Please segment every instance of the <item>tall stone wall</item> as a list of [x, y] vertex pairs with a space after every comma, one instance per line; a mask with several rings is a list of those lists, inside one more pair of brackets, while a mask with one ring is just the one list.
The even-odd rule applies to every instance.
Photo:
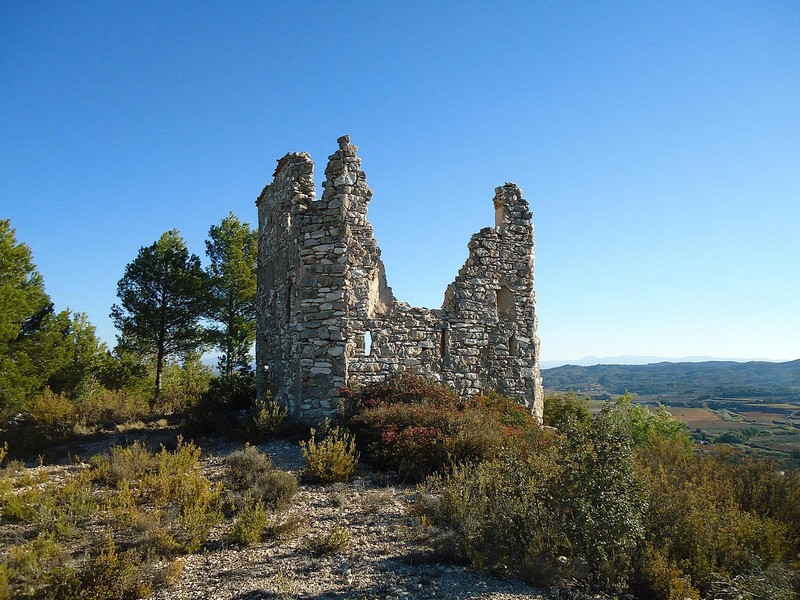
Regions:
[[508, 183], [494, 190], [495, 227], [483, 229], [470, 238], [468, 259], [446, 291], [442, 309], [415, 308], [396, 300], [387, 284], [380, 252], [366, 214], [372, 195], [355, 148], [346, 135], [338, 140], [339, 148], [328, 160], [322, 197], [317, 200], [313, 179], [313, 164], [307, 153], [288, 154], [279, 160], [273, 180], [257, 199], [259, 217], [258, 324], [256, 355], [260, 390], [268, 386], [297, 419], [317, 423], [336, 411], [338, 389], [343, 385], [377, 380], [406, 370], [433, 377], [468, 395], [495, 390], [515, 398], [541, 419], [543, 404], [534, 286], [534, 235], [531, 210], [520, 189]]

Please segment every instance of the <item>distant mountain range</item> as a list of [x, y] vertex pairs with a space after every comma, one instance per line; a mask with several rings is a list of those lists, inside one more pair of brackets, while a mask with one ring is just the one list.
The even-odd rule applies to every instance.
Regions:
[[614, 395], [627, 391], [638, 394], [688, 394], [735, 397], [780, 398], [787, 400], [800, 400], [800, 360], [785, 362], [772, 362], [760, 361], [738, 362], [728, 361], [681, 362], [660, 362], [642, 365], [618, 364], [598, 364], [590, 366], [566, 365], [542, 370], [545, 388], [557, 391], [589, 392], [595, 395], [605, 392]]
[[581, 359], [573, 360], [557, 360], [541, 361], [540, 369], [549, 369], [565, 365], [573, 365], [586, 366], [615, 364], [620, 365], [642, 365], [666, 362], [674, 363], [721, 362], [767, 362], [771, 363], [786, 362], [782, 360], [775, 360], [759, 358], [722, 358], [707, 356], [690, 356], [678, 358], [668, 357], [633, 355], [624, 355], [605, 357], [587, 356]]

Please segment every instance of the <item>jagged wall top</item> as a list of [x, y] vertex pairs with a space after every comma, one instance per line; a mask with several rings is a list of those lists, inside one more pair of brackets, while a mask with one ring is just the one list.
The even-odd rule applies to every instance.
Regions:
[[[257, 362], [262, 379], [299, 419], [315, 422], [335, 412], [340, 385], [366, 382], [406, 370], [436, 378], [469, 395], [494, 389], [515, 397], [541, 417], [542, 395], [538, 361], [539, 348], [533, 284], [533, 230], [531, 209], [518, 187], [510, 182], [494, 190], [495, 227], [486, 227], [470, 238], [468, 259], [448, 288], [442, 310], [415, 308], [396, 300], [387, 284], [385, 271], [367, 214], [372, 194], [355, 147], [348, 136], [342, 136], [326, 167], [322, 198], [314, 202], [313, 162], [307, 153], [289, 153], [279, 160], [272, 183], [265, 187], [259, 199], [259, 274]], [[268, 365], [270, 382], [263, 376]]]

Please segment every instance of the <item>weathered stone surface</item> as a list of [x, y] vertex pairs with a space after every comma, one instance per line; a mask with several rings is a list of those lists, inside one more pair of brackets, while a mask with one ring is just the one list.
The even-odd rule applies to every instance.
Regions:
[[494, 390], [517, 399], [541, 419], [543, 402], [534, 289], [534, 233], [530, 208], [517, 185], [507, 183], [494, 191], [495, 227], [483, 228], [469, 240], [469, 257], [446, 291], [442, 310], [415, 308], [396, 300], [388, 286], [380, 252], [367, 219], [367, 207], [372, 196], [355, 147], [345, 135], [326, 166], [323, 198], [317, 200], [313, 180], [313, 163], [307, 153], [290, 153], [280, 159], [272, 181], [257, 199], [259, 215], [258, 328], [256, 351], [260, 390], [269, 386], [296, 418], [314, 423], [336, 411], [337, 390], [345, 383], [374, 381], [405, 370], [435, 378], [468, 395]]

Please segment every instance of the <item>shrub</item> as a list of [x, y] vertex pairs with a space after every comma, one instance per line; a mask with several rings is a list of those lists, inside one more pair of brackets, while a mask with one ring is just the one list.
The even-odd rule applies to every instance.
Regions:
[[648, 544], [645, 548], [640, 565], [638, 576], [640, 580], [640, 587], [647, 589], [653, 597], [665, 600], [699, 600], [700, 596], [699, 590], [692, 586], [690, 578], [671, 562], [664, 552], [655, 549]]
[[790, 548], [789, 553], [795, 556], [800, 548], [800, 470], [782, 470], [775, 461], [759, 458], [735, 456], [733, 460], [726, 459], [724, 454], [718, 456], [730, 474], [731, 491], [743, 510], [778, 521], [788, 527]]
[[213, 371], [210, 366], [204, 365], [200, 362], [199, 356], [192, 356], [185, 358], [182, 364], [173, 363], [166, 366], [163, 373], [162, 389], [156, 398], [154, 409], [160, 414], [169, 414], [180, 413], [197, 404], [201, 397], [209, 390], [213, 377]]
[[[647, 488], [646, 539], [651, 551], [659, 556], [662, 571], [670, 571], [705, 593], [714, 580], [731, 579], [754, 568], [764, 569], [788, 554], [792, 546], [791, 530], [797, 528], [796, 522], [781, 520], [795, 513], [785, 513], [769, 500], [769, 493], [762, 495], [758, 490], [770, 489], [769, 478], [761, 479], [766, 473], [752, 466], [742, 467], [729, 455], [705, 455], [669, 452], [653, 456], [661, 447], [651, 450], [642, 472]], [[661, 580], [653, 575], [653, 569], [645, 563], [640, 566], [638, 589], [651, 595], [664, 590]]]
[[76, 526], [95, 514], [99, 507], [98, 503], [95, 497], [90, 475], [87, 471], [83, 471], [77, 475], [70, 477], [53, 491], [54, 502], [59, 514], [55, 520], [62, 519], [71, 526]]
[[123, 600], [140, 598], [150, 595], [152, 589], [148, 582], [144, 580], [141, 570], [141, 563], [129, 552], [118, 552], [113, 540], [109, 539], [107, 544], [99, 553], [88, 560], [79, 568], [67, 569], [48, 582], [48, 593], [66, 600], [119, 598]]
[[309, 538], [306, 545], [307, 549], [318, 556], [322, 557], [335, 555], [344, 550], [350, 541], [351, 537], [350, 530], [336, 522], [329, 532], [321, 535]]
[[254, 405], [256, 397], [255, 376], [252, 372], [234, 374], [231, 378], [224, 377], [212, 379], [208, 388], [189, 409], [187, 415], [187, 425], [193, 430], [201, 432], [217, 432], [229, 435], [236, 421], [236, 412], [250, 408]]
[[225, 468], [225, 478], [227, 483], [235, 489], [242, 490], [252, 486], [257, 478], [259, 474], [270, 471], [274, 468], [273, 463], [267, 455], [259, 451], [256, 447], [246, 444], [244, 448], [233, 452], [225, 458], [224, 462]]
[[358, 391], [345, 387], [340, 390], [340, 396], [343, 401], [343, 406], [346, 416], [357, 414], [363, 410], [385, 405], [412, 404], [425, 402], [443, 407], [457, 408], [461, 405], [460, 399], [452, 389], [433, 380], [405, 372], [398, 376], [388, 378], [384, 381], [370, 384]]
[[107, 457], [101, 456], [92, 458], [93, 473], [95, 477], [112, 485], [116, 485], [122, 482], [136, 481], [140, 479], [155, 467], [155, 460], [149, 449], [141, 442], [137, 441], [127, 447], [117, 446], [112, 447]]
[[256, 413], [253, 419], [254, 425], [258, 433], [269, 438], [278, 436], [286, 432], [288, 412], [286, 408], [282, 406], [270, 395], [266, 397], [255, 401]]
[[182, 479], [178, 506], [179, 510], [177, 526], [170, 527], [170, 532], [185, 552], [195, 552], [202, 548], [208, 538], [211, 528], [221, 520], [220, 503], [220, 493], [218, 488], [197, 472], [188, 474]]
[[281, 508], [288, 504], [297, 492], [298, 486], [297, 478], [291, 473], [278, 469], [274, 469], [263, 474], [257, 478], [251, 492], [254, 496], [271, 508], [276, 509]]
[[631, 439], [626, 429], [607, 412], [592, 420], [591, 428], [566, 429], [561, 439], [560, 458], [563, 474], [549, 491], [559, 500], [557, 510], [572, 552], [585, 559], [591, 568], [593, 579], [614, 590], [623, 587], [632, 567], [631, 557], [635, 546], [643, 537], [643, 490], [635, 475], [635, 462]]
[[246, 445], [243, 449], [231, 453], [225, 460], [225, 475], [226, 481], [234, 490], [247, 491], [252, 498], [273, 508], [277, 508], [288, 503], [297, 491], [297, 478], [290, 473], [275, 468], [268, 456], [260, 452], [254, 446]]
[[291, 514], [283, 517], [275, 513], [270, 519], [265, 529], [263, 536], [274, 540], [286, 539], [294, 535], [302, 527], [303, 519], [299, 515]]
[[268, 523], [268, 517], [267, 512], [263, 503], [250, 500], [245, 502], [245, 504], [242, 509], [238, 511], [233, 525], [228, 535], [228, 539], [233, 543], [247, 546], [260, 541]]
[[306, 463], [305, 476], [312, 482], [329, 483], [348, 480], [354, 471], [359, 461], [359, 454], [356, 449], [354, 436], [338, 427], [331, 428], [321, 441], [317, 442], [315, 429], [311, 428], [311, 438], [307, 441], [301, 442], [302, 453]]
[[15, 598], [34, 598], [48, 587], [53, 573], [64, 568], [66, 557], [61, 545], [57, 543], [52, 535], [40, 534], [37, 538], [24, 544], [11, 547], [3, 564], [3, 569], [7, 587]]
[[727, 577], [716, 575], [706, 591], [706, 597], [723, 600], [734, 599], [741, 599], [796, 600], [800, 594], [800, 572], [795, 565], [783, 563], [776, 563], [765, 569], [757, 567], [748, 570], [734, 577]]
[[609, 418], [595, 420], [587, 430], [575, 430], [556, 435], [545, 432], [531, 434], [527, 442], [502, 450], [497, 459], [473, 465], [456, 465], [448, 476], [432, 478], [419, 488], [421, 498], [439, 497], [421, 504], [418, 510], [426, 519], [450, 532], [440, 538], [456, 555], [478, 567], [492, 571], [511, 572], [538, 583], [550, 583], [561, 556], [567, 556], [568, 564], [559, 575], [578, 577], [584, 569], [589, 581], [611, 589], [622, 589], [631, 568], [630, 557], [643, 532], [640, 497], [634, 475], [633, 454], [628, 436]]
[[69, 399], [65, 393], [56, 394], [51, 391], [49, 387], [45, 387], [41, 394], [32, 398], [26, 406], [26, 410], [35, 425], [49, 434], [62, 437], [72, 430], [77, 421], [78, 412], [74, 403]]
[[[3, 519], [23, 521], [28, 525], [22, 531], [24, 536], [38, 536], [30, 542], [7, 549], [5, 561], [0, 564], [0, 597], [78, 599], [137, 598], [150, 595], [154, 584], [166, 584], [180, 566], [157, 566], [151, 561], [180, 553], [195, 552], [205, 544], [211, 527], [219, 520], [219, 489], [203, 476], [199, 468], [200, 449], [180, 439], [174, 452], [163, 449], [155, 456], [139, 443], [126, 448], [114, 447], [106, 457], [93, 457], [91, 468], [68, 474], [59, 481], [42, 482], [42, 478], [16, 477], [2, 496]], [[95, 535], [113, 526], [106, 543]], [[69, 538], [69, 553], [63, 550], [61, 542]], [[122, 551], [112, 539], [121, 540], [127, 550]], [[24, 479], [25, 487], [13, 487]]]
[[739, 444], [746, 443], [748, 439], [747, 435], [741, 431], [731, 430], [717, 437], [714, 443], [723, 444]]
[[30, 543], [11, 548], [8, 559], [3, 566], [8, 591], [16, 598], [24, 599], [55, 598], [62, 600], [90, 599], [95, 600], [114, 598], [125, 600], [140, 598], [149, 595], [152, 590], [143, 573], [140, 560], [130, 552], [119, 552], [110, 537], [98, 553], [90, 555], [82, 563], [74, 564], [67, 562], [67, 555], [52, 537], [41, 535]]
[[110, 390], [103, 388], [98, 388], [88, 395], [77, 400], [76, 405], [78, 412], [78, 420], [88, 426], [97, 425], [105, 425], [125, 423], [151, 414], [148, 400], [145, 396], [139, 393], [122, 389], [116, 390]]
[[3, 522], [9, 523], [22, 522], [32, 522], [36, 517], [37, 513], [37, 509], [42, 503], [44, 492], [40, 489], [36, 487], [32, 487], [18, 492], [8, 491], [4, 494], [0, 506], [0, 516]]
[[[175, 450], [171, 452], [164, 448], [154, 456], [141, 444], [134, 444], [127, 448], [113, 447], [109, 457], [94, 459], [91, 477], [115, 487], [116, 494], [110, 502], [117, 517], [123, 522], [132, 524], [139, 532], [139, 544], [148, 551], [167, 556], [180, 552], [193, 552], [202, 547], [208, 537], [211, 527], [221, 519], [221, 495], [219, 486], [212, 484], [200, 471], [200, 450], [192, 442], [186, 444], [179, 435]], [[139, 512], [138, 506], [147, 506], [147, 511]]]
[[109, 390], [96, 385], [73, 401], [64, 393], [56, 394], [46, 387], [41, 394], [33, 398], [25, 407], [34, 425], [49, 435], [62, 437], [72, 432], [90, 431], [92, 427], [99, 425], [110, 425], [124, 423], [147, 416], [151, 411], [147, 398], [139, 392], [123, 390]]
[[543, 420], [545, 425], [551, 426], [560, 429], [565, 427], [574, 428], [577, 426], [589, 426], [591, 422], [591, 417], [589, 399], [579, 397], [573, 392], [566, 394], [560, 394], [547, 397], [544, 403]]
[[691, 449], [693, 445], [692, 437], [687, 425], [683, 422], [674, 418], [664, 406], [660, 404], [656, 411], [652, 412], [648, 407], [634, 403], [631, 395], [627, 393], [620, 397], [612, 404], [607, 404], [604, 410], [623, 427], [627, 430], [635, 447], [645, 447], [657, 443], [662, 443], [666, 440], [672, 440], [677, 444], [681, 444], [687, 449]]
[[530, 412], [512, 399], [496, 394], [490, 394], [462, 400], [448, 386], [409, 374], [404, 375], [369, 385], [357, 392], [349, 389], [342, 389], [345, 423], [354, 433], [373, 464], [379, 469], [396, 471], [404, 480], [421, 480], [433, 472], [445, 472], [454, 464], [462, 462], [478, 462], [494, 458], [502, 447], [515, 443], [536, 429], [537, 425]]

